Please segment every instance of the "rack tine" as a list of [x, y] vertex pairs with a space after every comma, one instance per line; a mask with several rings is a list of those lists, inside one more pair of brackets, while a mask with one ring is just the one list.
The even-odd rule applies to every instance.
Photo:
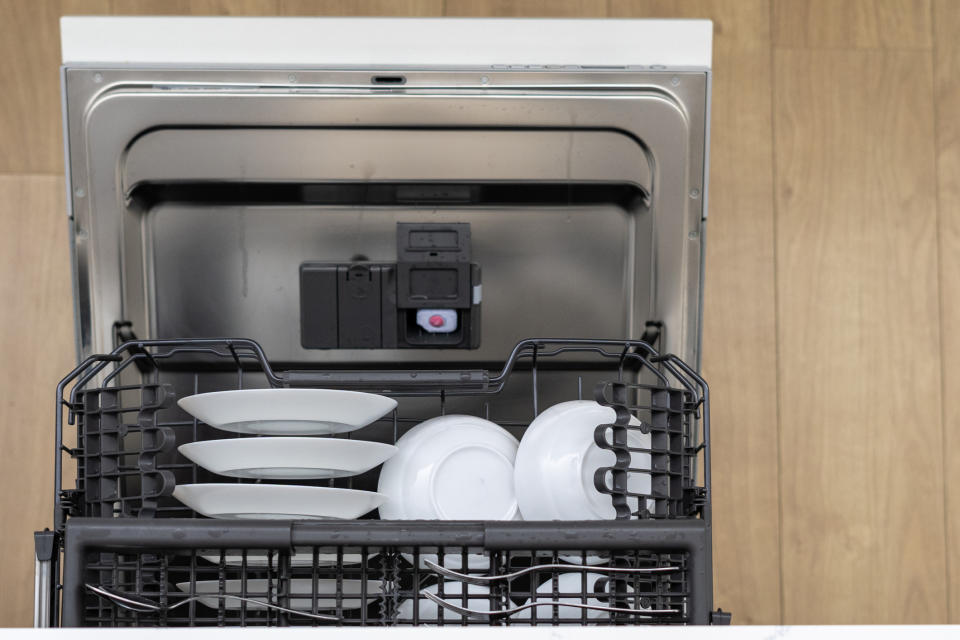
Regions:
[[538, 365], [537, 361], [538, 349], [538, 345], [534, 344], [533, 349], [531, 366], [532, 368], [532, 382], [533, 404], [533, 409], [534, 417], [539, 416], [538, 405]]

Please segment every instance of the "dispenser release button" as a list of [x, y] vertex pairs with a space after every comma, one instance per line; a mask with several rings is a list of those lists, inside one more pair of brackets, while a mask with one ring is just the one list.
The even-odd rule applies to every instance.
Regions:
[[417, 311], [416, 319], [417, 325], [430, 333], [450, 333], [456, 331], [458, 323], [457, 312], [453, 309], [421, 309]]

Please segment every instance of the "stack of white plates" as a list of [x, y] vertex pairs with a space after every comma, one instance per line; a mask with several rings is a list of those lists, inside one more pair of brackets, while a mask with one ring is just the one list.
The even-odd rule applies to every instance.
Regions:
[[[595, 489], [594, 471], [615, 464], [616, 454], [595, 444], [596, 426], [615, 422], [615, 410], [592, 401], [563, 402], [544, 411], [530, 424], [521, 442], [495, 423], [470, 415], [447, 415], [427, 420], [412, 428], [393, 445], [356, 440], [307, 437], [356, 431], [394, 410], [397, 401], [378, 395], [348, 391], [313, 389], [256, 389], [198, 394], [178, 401], [182, 408], [206, 424], [222, 430], [265, 437], [204, 441], [181, 445], [180, 452], [201, 467], [224, 476], [265, 480], [329, 479], [356, 475], [383, 464], [377, 492], [327, 487], [224, 483], [180, 485], [173, 495], [200, 514], [222, 518], [356, 518], [378, 507], [381, 519], [448, 520], [574, 520], [614, 519], [616, 515], [609, 496]], [[631, 493], [651, 493], [651, 475], [632, 472], [627, 483]], [[630, 429], [627, 442], [633, 449], [650, 449], [651, 435]], [[650, 453], [632, 452], [631, 468], [650, 469]], [[484, 567], [489, 559], [480, 553], [467, 555], [469, 567]], [[443, 563], [452, 569], [463, 563], [461, 554], [452, 554]], [[641, 506], [635, 496], [627, 501], [634, 512]], [[438, 558], [424, 553], [421, 562]]]
[[[610, 496], [597, 490], [594, 483], [596, 469], [615, 465], [616, 454], [597, 445], [593, 436], [598, 425], [615, 423], [616, 414], [613, 408], [591, 401], [580, 400], [557, 404], [542, 412], [526, 430], [516, 455], [514, 480], [519, 510], [525, 520], [585, 520], [614, 519], [616, 515]], [[633, 472], [628, 476], [628, 491], [649, 494], [651, 490], [650, 474]], [[631, 428], [628, 432], [628, 444], [631, 448], [650, 449], [651, 436]], [[630, 467], [636, 469], [650, 469], [651, 457], [649, 453], [632, 452]], [[637, 511], [639, 503], [635, 496], [627, 500], [632, 511]], [[652, 510], [655, 504], [648, 498], [646, 507]], [[639, 426], [640, 422], [633, 417], [630, 424]]]
[[[178, 447], [183, 455], [203, 468], [220, 475], [239, 478], [296, 480], [346, 477], [363, 473], [381, 464], [397, 452], [396, 447], [382, 443], [342, 439], [305, 437], [351, 432], [382, 418], [396, 407], [396, 400], [379, 395], [339, 390], [309, 389], [252, 389], [199, 394], [181, 399], [178, 404], [186, 411], [209, 426], [226, 431], [267, 437], [241, 438], [195, 442]], [[218, 518], [289, 519], [329, 518], [354, 519], [382, 505], [386, 497], [379, 493], [341, 488], [269, 484], [207, 483], [176, 486], [173, 496], [201, 515]]]
[[382, 519], [486, 520], [510, 520], [519, 517], [513, 479], [514, 461], [519, 443], [512, 435], [494, 423], [477, 417], [465, 415], [447, 415], [428, 420], [415, 426], [398, 440], [399, 453], [385, 463], [380, 475], [378, 491], [391, 498], [379, 509]]
[[[528, 427], [521, 442], [493, 422], [469, 415], [447, 415], [422, 422], [398, 440], [399, 453], [384, 464], [380, 477], [378, 491], [390, 498], [379, 510], [382, 519], [483, 520], [583, 520], [612, 519], [617, 516], [609, 495], [600, 492], [594, 485], [595, 470], [615, 465], [616, 454], [595, 444], [596, 426], [616, 422], [615, 409], [592, 401], [574, 401], [557, 404], [541, 413]], [[651, 477], [647, 473], [631, 472], [627, 488], [633, 493], [651, 493]], [[628, 445], [633, 449], [651, 449], [651, 436], [634, 429], [628, 431]], [[651, 455], [644, 451], [631, 452], [632, 469], [650, 469]], [[633, 511], [639, 510], [639, 499], [631, 496], [627, 502]], [[653, 500], [647, 500], [646, 508], [653, 509]], [[631, 417], [631, 424], [638, 427], [640, 422]]]
[[[379, 480], [378, 491], [389, 499], [379, 509], [380, 518], [385, 519], [476, 520], [505, 520], [520, 519], [513, 480], [514, 461], [519, 443], [511, 434], [492, 422], [470, 415], [446, 415], [422, 422], [403, 435], [397, 442], [399, 453], [384, 464]], [[468, 553], [467, 566], [473, 569], [489, 568], [489, 557], [482, 553]], [[442, 565], [452, 569], [463, 569], [463, 556], [459, 553], [445, 554]], [[423, 569], [427, 560], [440, 564], [438, 554], [420, 554], [419, 565]], [[409, 563], [414, 563], [413, 555], [403, 554]]]

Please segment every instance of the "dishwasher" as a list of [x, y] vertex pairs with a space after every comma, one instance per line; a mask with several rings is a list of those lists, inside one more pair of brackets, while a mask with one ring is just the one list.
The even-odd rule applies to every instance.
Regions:
[[[699, 370], [710, 94], [710, 21], [638, 20], [65, 17], [61, 20], [65, 147], [78, 365], [56, 387], [53, 523], [36, 535], [35, 626], [471, 626], [724, 624], [730, 614], [714, 608], [711, 536], [709, 392]], [[317, 411], [327, 397], [346, 413], [380, 402], [361, 429], [294, 440], [208, 418], [189, 404], [202, 397], [225, 399], [220, 411], [243, 413], [246, 399], [263, 398], [269, 419], [304, 399], [304, 410]], [[309, 475], [312, 451], [344, 451], [334, 470], [357, 448], [404, 454], [418, 433], [438, 424], [484, 423], [513, 445], [504, 459], [475, 458], [468, 432], [440, 426], [419, 439], [424, 467], [394, 464]], [[280, 446], [280, 471], [265, 472], [228, 444], [259, 454]], [[565, 406], [589, 407], [591, 418], [574, 430], [558, 411]], [[335, 498], [352, 510], [359, 500], [375, 500], [348, 516], [315, 511]], [[566, 441], [581, 446], [574, 479], [562, 471]], [[195, 462], [210, 443], [222, 451], [222, 468]], [[520, 506], [489, 516], [480, 508], [502, 496]], [[264, 495], [259, 507], [227, 505], [231, 496]], [[205, 503], [190, 498], [215, 487], [220, 492]], [[593, 512], [572, 508], [589, 498]]]

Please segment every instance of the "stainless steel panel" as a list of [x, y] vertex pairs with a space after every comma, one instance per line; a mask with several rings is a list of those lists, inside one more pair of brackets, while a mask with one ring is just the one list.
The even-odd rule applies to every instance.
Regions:
[[[319, 358], [344, 361], [426, 361], [449, 360], [496, 361], [505, 357], [516, 342], [529, 336], [579, 336], [618, 337], [627, 334], [632, 311], [640, 309], [644, 318], [649, 310], [649, 280], [641, 284], [638, 292], [626, 285], [632, 237], [645, 237], [648, 241], [636, 254], [650, 261], [650, 215], [609, 206], [538, 208], [449, 208], [422, 210], [410, 208], [372, 207], [362, 209], [323, 207], [201, 207], [170, 204], [151, 209], [145, 220], [155, 271], [155, 334], [159, 337], [202, 336], [247, 336], [260, 341], [271, 358], [283, 361], [310, 361]], [[473, 259], [483, 267], [482, 348], [468, 352], [453, 350], [355, 350], [307, 351], [300, 347], [298, 269], [302, 261], [318, 258], [345, 262], [360, 254], [374, 261], [396, 261], [396, 222], [470, 222]], [[647, 230], [646, 234], [633, 234], [636, 217]]]
[[[422, 128], [515, 131], [562, 129], [580, 132], [615, 131], [641, 148], [647, 160], [614, 175], [648, 182], [652, 202], [647, 215], [602, 210], [598, 215], [611, 227], [574, 223], [560, 247], [574, 239], [597, 250], [595, 260], [606, 261], [609, 248], [605, 229], [619, 227], [618, 257], [597, 272], [612, 275], [614, 261], [627, 265], [621, 281], [608, 291], [617, 321], [599, 320], [587, 334], [610, 328], [638, 337], [647, 318], [666, 322], [666, 348], [693, 362], [698, 361], [701, 245], [699, 233], [703, 209], [707, 75], [701, 72], [624, 71], [620, 72], [508, 72], [408, 70], [404, 87], [386, 90], [371, 86], [369, 71], [68, 69], [66, 73], [70, 184], [73, 196], [80, 352], [109, 350], [114, 320], [129, 318], [143, 334], [164, 325], [154, 314], [163, 277], [152, 272], [158, 264], [153, 234], [176, 229], [177, 211], [162, 207], [146, 214], [124, 196], [125, 165], [139, 139], [161, 129], [203, 128], [264, 129]], [[562, 272], [571, 297], [568, 308], [535, 309], [536, 316], [542, 318], [580, 308], [579, 297], [594, 301], [592, 290], [607, 287], [587, 271], [568, 269]], [[557, 166], [557, 147], [531, 148], [528, 162], [540, 166]], [[485, 307], [484, 334], [511, 319]], [[257, 171], [273, 162], [293, 164], [283, 157], [264, 158]], [[533, 294], [518, 287], [510, 295], [517, 300]], [[318, 362], [331, 355], [313, 351], [305, 356]], [[308, 167], [319, 160], [308, 153], [299, 159]], [[295, 335], [299, 326], [274, 328]], [[457, 148], [443, 156], [456, 164]], [[167, 213], [172, 226], [157, 222]], [[585, 220], [582, 212], [564, 211], [570, 215]], [[406, 351], [404, 358], [423, 357]], [[258, 248], [249, 244], [248, 256]], [[503, 268], [484, 264], [486, 270]], [[140, 179], [135, 171], [126, 177]]]
[[52, 575], [52, 560], [47, 559], [42, 561], [35, 557], [34, 613], [33, 628], [50, 628], [52, 605], [51, 597], [52, 591], [51, 585]]
[[634, 184], [649, 191], [651, 170], [645, 151], [637, 141], [620, 132], [567, 129], [549, 131], [474, 129], [449, 130], [429, 129], [250, 129], [163, 129], [147, 133], [133, 142], [123, 161], [123, 190], [127, 194], [140, 182], [213, 181], [459, 181], [595, 181]]

